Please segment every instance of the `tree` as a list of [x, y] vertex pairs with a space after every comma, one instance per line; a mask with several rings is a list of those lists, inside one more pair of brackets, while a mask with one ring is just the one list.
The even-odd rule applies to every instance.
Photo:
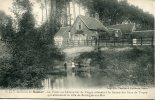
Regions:
[[132, 5], [129, 5], [127, 1], [128, 0], [117, 1], [119, 0], [88, 0], [82, 1], [84, 0], [79, 0], [83, 6], [87, 9], [90, 15], [94, 14], [93, 15], [97, 12], [99, 14], [100, 18], [104, 25], [108, 26], [109, 25], [121, 24], [123, 22], [127, 21], [133, 23], [135, 23], [140, 26], [136, 29], [139, 30], [153, 30], [154, 24], [154, 16], [150, 14], [145, 12], [141, 9]]
[[11, 53], [9, 52], [11, 52], [9, 43], [13, 40], [14, 31], [12, 25], [12, 21], [11, 17], [6, 15], [5, 13], [0, 11], [0, 38], [1, 36], [0, 43], [0, 49], [1, 47], [0, 52], [1, 52], [0, 55], [0, 74], [1, 72], [0, 77], [0, 86], [4, 85], [3, 86], [8, 85], [6, 84], [5, 83], [6, 79], [7, 80], [5, 76], [7, 76], [9, 72], [8, 72], [11, 67], [11, 65], [9, 61], [10, 61]]
[[[50, 3], [50, 9], [51, 7], [50, 11], [50, 15], [49, 13], [50, 18], [49, 23], [50, 30], [49, 32], [51, 36], [50, 38], [53, 39], [53, 37], [55, 34], [59, 29], [62, 25], [66, 26], [68, 22], [68, 15], [67, 8], [71, 7], [70, 6], [69, 4], [70, 0], [51, 0]], [[51, 41], [53, 41], [52, 39]]]
[[71, 27], [71, 13], [70, 9], [71, 11], [70, 6], [70, 0], [68, 0], [67, 4], [68, 10], [68, 14], [69, 24]]
[[45, 4], [46, 15], [47, 23], [48, 21], [48, 11], [47, 4], [47, 0], [44, 0]]
[[75, 21], [76, 17], [75, 4], [75, 0], [72, 0], [73, 8], [74, 21]]
[[[57, 48], [55, 48], [53, 44], [47, 39], [43, 38], [44, 34], [45, 31], [46, 33], [45, 26], [47, 25], [44, 25], [39, 28], [35, 28], [35, 20], [32, 13], [32, 6], [29, 0], [25, 0], [23, 1], [19, 0], [15, 0], [16, 3], [20, 9], [24, 11], [20, 17], [19, 22], [18, 28], [19, 30], [15, 32], [11, 38], [12, 40], [10, 44], [11, 52], [11, 57], [8, 61], [8, 67], [2, 66], [0, 70], [1, 72], [0, 81], [0, 85], [4, 87], [29, 87], [27, 88], [34, 87], [41, 87], [41, 82], [47, 75], [54, 65], [55, 60], [63, 60], [64, 57], [62, 55]], [[48, 33], [46, 37], [50, 37]]]
[[12, 24], [13, 26], [12, 18], [11, 17], [6, 15], [5, 13], [0, 11], [0, 28], [1, 32], [0, 36], [1, 34], [1, 39], [4, 41], [11, 41], [11, 37], [13, 37], [14, 31], [13, 27]]
[[38, 0], [36, 1], [40, 3], [40, 7], [42, 11], [42, 23], [44, 19], [44, 10], [45, 6], [43, 2], [41, 1], [43, 0]]
[[55, 35], [56, 29], [56, 23], [57, 25], [56, 20], [56, 0], [51, 0], [50, 3], [51, 8], [50, 13], [50, 31], [51, 37], [50, 37], [52, 40], [54, 33]]

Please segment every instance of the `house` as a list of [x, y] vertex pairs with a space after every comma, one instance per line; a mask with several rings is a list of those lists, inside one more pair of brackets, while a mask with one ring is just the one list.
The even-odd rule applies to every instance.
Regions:
[[118, 38], [122, 36], [122, 33], [120, 29], [110, 28], [108, 28], [110, 38], [111, 37], [113, 37]]
[[79, 15], [76, 19], [74, 23], [71, 27], [70, 32], [70, 40], [87, 40], [85, 39], [90, 40], [96, 38], [98, 38], [100, 34], [104, 34], [108, 33], [108, 29], [97, 19], [99, 18], [94, 17], [96, 18], [85, 16]]
[[120, 29], [121, 33], [119, 34], [121, 34], [123, 38], [129, 38], [127, 37], [131, 36], [132, 32], [136, 30], [135, 23], [131, 23], [127, 24], [128, 23], [124, 24], [119, 24], [115, 25], [107, 26], [108, 29], [116, 29], [114, 30], [119, 29]]
[[78, 41], [78, 44], [81, 43], [86, 40], [93, 40], [100, 39], [100, 41], [104, 41], [107, 38], [111, 40], [115, 39], [119, 40], [119, 38], [124, 38], [128, 39], [132, 34], [133, 30], [134, 32], [136, 28], [135, 25], [135, 23], [128, 23], [113, 25], [105, 27], [99, 20], [99, 18], [98, 14], [95, 14], [95, 17], [91, 17], [87, 16], [79, 15], [71, 26], [61, 27], [59, 31], [56, 34], [54, 38], [56, 45], [62, 46], [64, 42], [65, 41], [69, 41], [69, 43], [71, 43], [75, 44], [74, 41]]
[[62, 45], [63, 41], [67, 40], [72, 41], [79, 41], [88, 40], [92, 40], [99, 37], [102, 33], [103, 36], [103, 34], [107, 34], [108, 33], [108, 29], [97, 19], [99, 18], [94, 17], [96, 18], [85, 16], [79, 15], [76, 19], [72, 26], [68, 27], [70, 26], [60, 28], [60, 29], [56, 34], [54, 38], [56, 44]]
[[70, 37], [69, 33], [70, 27], [71, 26], [66, 26], [68, 27], [61, 27], [59, 31], [58, 31], [54, 37], [55, 45], [59, 46], [63, 46], [62, 45], [64, 41], [69, 39]]

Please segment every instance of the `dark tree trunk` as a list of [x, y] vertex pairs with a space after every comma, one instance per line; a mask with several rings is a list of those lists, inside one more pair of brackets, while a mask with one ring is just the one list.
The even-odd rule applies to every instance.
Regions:
[[79, 5], [79, 16], [81, 13], [80, 2]]
[[74, 15], [73, 13], [74, 17], [74, 22], [76, 18], [76, 16], [75, 5], [75, 1], [73, 0], [72, 1], [73, 7], [73, 11]]
[[44, 14], [43, 8], [41, 8], [42, 10], [42, 23], [43, 21], [44, 15], [43, 12]]
[[[50, 34], [53, 34], [55, 33], [56, 27], [56, 0], [51, 0], [50, 3], [51, 7], [50, 16]], [[52, 36], [53, 36], [54, 35], [52, 35]]]
[[67, 4], [66, 0], [64, 0], [64, 25], [67, 26], [68, 19], [67, 16]]
[[47, 5], [47, 1], [45, 0], [45, 5], [46, 15], [47, 23], [48, 21], [48, 14]]
[[71, 15], [70, 6], [70, 2], [68, 2], [68, 10], [69, 20], [69, 24], [71, 27]]

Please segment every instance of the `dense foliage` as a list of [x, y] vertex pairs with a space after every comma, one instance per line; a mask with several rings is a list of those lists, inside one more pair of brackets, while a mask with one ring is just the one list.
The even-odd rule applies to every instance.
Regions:
[[131, 5], [128, 4], [127, 0], [120, 0], [122, 1], [116, 0], [83, 0], [76, 0], [80, 3], [85, 7], [87, 8], [90, 15], [94, 15], [95, 13], [99, 13], [100, 19], [106, 26], [111, 25], [120, 24], [124, 22], [129, 22], [127, 23], [133, 22], [131, 23], [136, 23], [137, 27], [137, 30], [153, 30], [154, 28], [154, 17], [153, 15], [143, 11], [143, 10], [135, 6]]
[[[9, 48], [11, 56], [10, 59], [5, 60], [3, 59], [1, 60], [0, 73], [0, 86], [5, 87], [24, 87], [22, 88], [29, 87], [27, 88], [34, 87], [41, 87], [41, 81], [46, 77], [50, 70], [51, 72], [54, 65], [54, 61], [57, 60], [61, 60], [61, 62], [64, 58], [64, 57], [55, 46], [54, 46], [52, 41], [48, 41], [53, 39], [49, 39], [52, 38], [50, 34], [45, 34], [48, 32], [45, 26], [47, 25], [42, 25], [41, 27], [37, 28], [35, 28], [35, 20], [32, 13], [31, 3], [27, 0], [22, 1], [20, 0], [16, 0], [15, 2], [21, 10], [25, 10], [24, 11], [21, 15], [23, 15], [19, 18], [18, 16], [18, 30], [14, 31], [13, 30], [11, 22], [6, 23], [6, 25], [1, 25], [3, 28], [2, 36], [2, 40], [9, 41], [9, 42], [10, 43], [6, 44]], [[9, 18], [8, 21], [12, 21]]]

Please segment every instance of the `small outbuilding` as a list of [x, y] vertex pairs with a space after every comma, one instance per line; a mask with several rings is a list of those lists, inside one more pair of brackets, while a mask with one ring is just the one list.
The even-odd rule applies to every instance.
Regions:
[[132, 37], [135, 38], [142, 38], [140, 37], [145, 38], [150, 38], [154, 37], [155, 30], [144, 30], [142, 31], [133, 31], [132, 33]]
[[116, 29], [121, 31], [121, 37], [125, 38], [129, 38], [131, 36], [132, 32], [136, 30], [135, 23], [130, 23], [126, 24], [119, 24], [115, 25], [107, 26], [108, 29], [115, 29], [116, 31]]
[[154, 38], [155, 30], [145, 30], [141, 31], [134, 31], [132, 32], [133, 44], [136, 45], [140, 44], [140, 41], [144, 43], [142, 44], [153, 44]]

